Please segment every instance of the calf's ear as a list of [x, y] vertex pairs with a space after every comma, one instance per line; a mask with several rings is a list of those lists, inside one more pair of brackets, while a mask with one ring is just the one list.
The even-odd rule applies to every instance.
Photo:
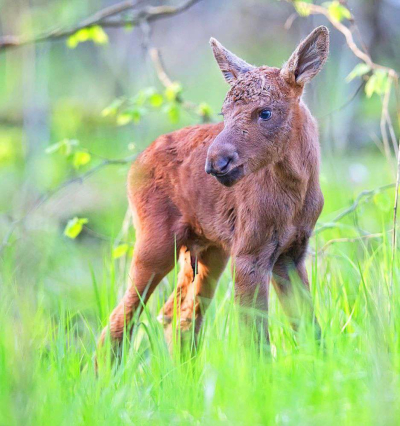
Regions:
[[302, 41], [282, 68], [281, 73], [282, 77], [289, 83], [301, 86], [310, 81], [321, 70], [327, 59], [329, 51], [329, 30], [324, 26], [320, 26], [313, 30], [306, 39]]
[[225, 79], [228, 83], [232, 85], [236, 81], [240, 74], [247, 72], [255, 67], [249, 64], [243, 60], [239, 58], [231, 52], [225, 48], [215, 39], [211, 37], [210, 43], [216, 60], [223, 74]]

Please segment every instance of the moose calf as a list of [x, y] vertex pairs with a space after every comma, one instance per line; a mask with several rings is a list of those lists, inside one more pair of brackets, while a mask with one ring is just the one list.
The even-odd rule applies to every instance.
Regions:
[[[161, 316], [167, 324], [173, 314], [175, 299], [182, 329], [189, 327], [193, 317], [200, 324], [208, 300], [212, 298], [218, 279], [232, 256], [236, 299], [241, 304], [267, 310], [270, 280], [289, 315], [293, 314], [293, 306], [289, 300], [293, 292], [292, 271], [296, 272], [307, 291], [309, 286], [305, 265], [307, 244], [323, 206], [323, 198], [319, 183], [319, 142], [316, 122], [301, 99], [304, 87], [321, 69], [326, 61], [329, 47], [329, 35], [326, 26], [315, 29], [297, 48], [281, 69], [266, 66], [253, 67], [227, 50], [215, 38], [210, 40], [215, 58], [230, 88], [222, 108], [223, 122], [189, 127], [159, 137], [143, 152], [132, 166], [128, 177], [128, 194], [137, 236], [127, 291], [111, 315], [109, 325], [102, 332], [101, 343], [108, 332], [114, 344], [120, 342], [127, 324], [131, 325], [134, 312], [147, 300], [164, 276], [170, 272], [178, 254], [181, 267], [176, 291], [162, 309]], [[264, 319], [261, 325], [266, 333], [267, 327]]]

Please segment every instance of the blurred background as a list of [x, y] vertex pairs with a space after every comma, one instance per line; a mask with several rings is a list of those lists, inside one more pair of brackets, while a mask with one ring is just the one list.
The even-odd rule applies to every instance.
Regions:
[[[205, 120], [219, 121], [218, 113], [228, 88], [213, 58], [208, 42], [211, 35], [251, 64], [281, 66], [302, 39], [316, 26], [323, 24], [331, 28], [331, 51], [329, 60], [323, 71], [307, 88], [305, 99], [320, 125], [323, 166], [321, 181], [328, 195], [322, 219], [328, 220], [331, 213], [348, 205], [360, 190], [394, 182], [394, 175], [383, 154], [380, 129], [381, 97], [377, 95], [367, 98], [358, 78], [347, 84], [346, 78], [358, 62], [346, 44], [343, 35], [333, 28], [323, 16], [299, 17], [292, 5], [284, 1], [266, 0], [226, 1], [204, 0], [196, 3], [182, 13], [146, 24], [100, 29], [96, 35], [88, 34], [0, 50], [0, 217], [1, 267], [0, 282], [36, 296], [44, 291], [46, 308], [56, 307], [62, 301], [67, 307], [88, 312], [94, 307], [93, 279], [120, 273], [115, 280], [122, 289], [126, 265], [120, 258], [127, 258], [134, 239], [122, 229], [127, 206], [125, 182], [129, 164], [110, 165], [58, 191], [60, 185], [87, 172], [105, 159], [120, 159], [135, 155], [151, 143], [158, 135]], [[0, 0], [0, 36], [30, 36], [48, 31], [72, 27], [99, 11], [119, 2], [106, 0]], [[400, 0], [350, 0], [347, 5], [359, 25], [354, 37], [362, 40], [375, 62], [400, 70]], [[168, 77], [176, 84], [173, 93], [166, 94], [149, 55], [149, 46], [158, 47]], [[82, 230], [74, 239], [75, 226], [69, 236], [63, 234], [68, 222], [75, 217], [86, 219]], [[193, 110], [167, 105], [165, 99], [169, 96], [173, 101], [179, 98], [189, 102]], [[138, 2], [137, 8], [167, 4], [159, 0]], [[381, 226], [380, 216], [369, 215], [367, 220], [373, 232], [374, 225]], [[135, 99], [125, 114], [116, 112], [123, 102]], [[390, 213], [392, 199], [382, 198], [380, 207]], [[145, 102], [137, 99], [138, 94], [146, 98]]]

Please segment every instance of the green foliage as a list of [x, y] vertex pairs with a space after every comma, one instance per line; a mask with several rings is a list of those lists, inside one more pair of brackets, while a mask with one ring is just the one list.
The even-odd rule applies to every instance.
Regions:
[[80, 145], [79, 141], [74, 139], [65, 139], [48, 147], [45, 151], [47, 154], [51, 154], [58, 153], [65, 157], [71, 161], [73, 167], [77, 170], [86, 165], [90, 162], [92, 157], [90, 153], [82, 149], [78, 149]]
[[114, 100], [109, 106], [104, 109], [103, 108], [102, 115], [104, 117], [111, 116], [115, 116], [118, 112], [118, 111], [123, 105], [126, 101], [126, 98], [122, 97]]
[[366, 95], [370, 98], [374, 93], [378, 95], [382, 95], [386, 93], [389, 89], [389, 79], [388, 74], [386, 71], [378, 69], [379, 70], [374, 70], [373, 74], [369, 78], [367, 82], [365, 87], [365, 91]]
[[[365, 93], [369, 99], [374, 93], [378, 95], [382, 95], [386, 93], [389, 89], [389, 76], [386, 70], [376, 69], [378, 70], [373, 70], [372, 74], [368, 78], [367, 82], [365, 86]], [[355, 67], [351, 72], [346, 78], [346, 81], [349, 82], [358, 77], [362, 77], [366, 75], [371, 72], [371, 68], [368, 64], [364, 63], [358, 63]]]
[[132, 105], [132, 106], [126, 109], [120, 114], [118, 115], [117, 120], [117, 124], [121, 126], [125, 125], [131, 122], [135, 123], [133, 124], [138, 124], [143, 116], [146, 114], [147, 110], [146, 108], [141, 107], [137, 105]]
[[197, 112], [204, 120], [207, 120], [212, 116], [213, 112], [209, 104], [203, 102], [201, 103], [200, 103], [198, 107]]
[[83, 166], [87, 164], [91, 161], [91, 156], [88, 152], [84, 151], [78, 151], [74, 153], [73, 158], [73, 165], [75, 169], [78, 169]]
[[312, 4], [314, 2], [311, 0], [306, 0], [298, 1], [300, 0], [295, 0], [293, 3], [294, 7], [296, 11], [300, 16], [305, 17], [309, 16], [310, 12], [310, 8], [308, 5], [308, 4]]
[[8, 127], [4, 128], [0, 128], [0, 166], [4, 166], [8, 164], [13, 164], [22, 158], [22, 134], [21, 130], [13, 128]]
[[346, 78], [347, 83], [348, 82], [350, 82], [353, 80], [357, 77], [361, 77], [370, 72], [371, 70], [370, 66], [365, 63], [358, 63], [354, 68], [349, 74]]
[[165, 90], [164, 95], [167, 101], [171, 102], [175, 102], [178, 98], [182, 91], [182, 87], [178, 82], [174, 82], [168, 86]]
[[[125, 98], [119, 98], [115, 100], [101, 112], [103, 116], [115, 116], [117, 124], [121, 126], [131, 123], [138, 124], [145, 115], [151, 111], [160, 111], [167, 115], [167, 116], [172, 123], [176, 123], [179, 121], [182, 107], [181, 106], [180, 95], [182, 92], [182, 87], [179, 83], [175, 82], [170, 85], [162, 92], [153, 87], [149, 87], [139, 91], [135, 96], [129, 99]], [[199, 115], [207, 117], [211, 114], [211, 110], [205, 103], [200, 105], [198, 111]]]
[[[344, 19], [351, 19], [351, 12], [342, 4], [337, 0], [325, 2], [321, 5], [327, 9], [329, 14], [332, 19], [340, 22]], [[296, 11], [300, 16], [305, 17], [309, 16], [311, 12], [311, 9], [309, 5], [314, 2], [311, 0], [294, 0], [293, 5]]]
[[83, 42], [92, 41], [96, 44], [102, 45], [108, 43], [108, 37], [107, 35], [101, 26], [91, 26], [93, 27], [84, 28], [79, 30], [67, 39], [67, 46], [72, 49], [76, 48], [78, 44]]
[[337, 0], [333, 0], [335, 1], [327, 2], [323, 3], [323, 6], [327, 8], [330, 16], [332, 19], [340, 22], [344, 19], [351, 19], [351, 12], [342, 4]]
[[159, 93], [155, 92], [149, 96], [149, 101], [150, 105], [156, 108], [160, 108], [164, 101], [164, 100], [163, 96]]
[[120, 244], [113, 248], [112, 253], [112, 255], [113, 259], [117, 259], [127, 254], [129, 250], [130, 247], [129, 244], [125, 243], [121, 244]]
[[74, 217], [73, 219], [69, 220], [64, 230], [64, 235], [68, 237], [69, 238], [74, 239], [80, 234], [82, 230], [84, 225], [88, 223], [88, 219], [86, 218], [82, 218]]
[[174, 102], [170, 102], [172, 103], [168, 103], [163, 109], [163, 113], [164, 111], [168, 116], [170, 120], [172, 123], [176, 123], [179, 121], [180, 115], [180, 109], [178, 104]]

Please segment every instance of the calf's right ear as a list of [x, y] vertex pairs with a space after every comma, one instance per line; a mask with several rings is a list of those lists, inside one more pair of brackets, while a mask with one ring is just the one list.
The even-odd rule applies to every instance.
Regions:
[[301, 86], [310, 81], [321, 70], [327, 59], [329, 51], [329, 30], [324, 26], [320, 26], [313, 30], [306, 39], [302, 41], [282, 68], [281, 73], [282, 77], [289, 83]]
[[236, 81], [240, 74], [247, 72], [255, 67], [249, 64], [235, 55], [227, 49], [222, 46], [215, 38], [210, 38], [210, 43], [216, 60], [223, 74], [225, 79], [228, 83], [232, 85]]

